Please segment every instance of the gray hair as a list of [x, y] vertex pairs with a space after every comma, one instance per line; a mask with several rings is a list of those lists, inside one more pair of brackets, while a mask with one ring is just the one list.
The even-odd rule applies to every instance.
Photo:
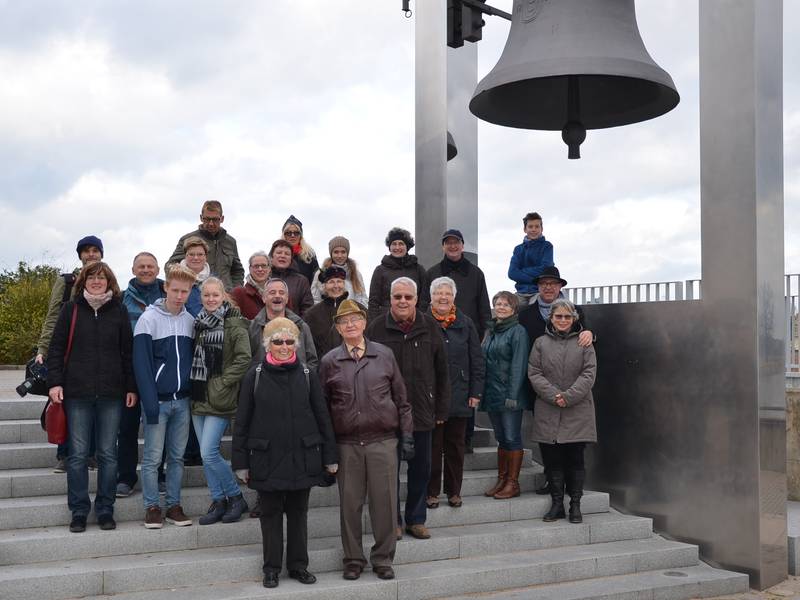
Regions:
[[576, 323], [579, 321], [579, 316], [574, 304], [566, 298], [556, 298], [550, 306], [550, 315], [552, 316], [557, 309], [566, 309], [570, 313]]
[[447, 286], [450, 287], [454, 297], [456, 296], [457, 292], [457, 287], [453, 279], [443, 276], [435, 279], [431, 282], [430, 289], [430, 293], [432, 297], [434, 293], [439, 287]]
[[263, 250], [258, 250], [251, 255], [248, 260], [248, 265], [252, 267], [252, 260], [257, 257], [264, 257], [267, 261], [267, 265], [271, 267], [271, 260], [268, 254]]
[[396, 285], [400, 284], [404, 284], [412, 287], [415, 296], [419, 295], [418, 294], [418, 287], [416, 281], [408, 277], [403, 276], [396, 279], [392, 281], [390, 288], [390, 294], [392, 294]]
[[262, 296], [266, 295], [267, 289], [270, 284], [275, 283], [281, 283], [284, 287], [288, 297], [289, 291], [288, 284], [282, 279], [274, 277], [268, 279], [264, 286], [264, 291], [262, 294]]

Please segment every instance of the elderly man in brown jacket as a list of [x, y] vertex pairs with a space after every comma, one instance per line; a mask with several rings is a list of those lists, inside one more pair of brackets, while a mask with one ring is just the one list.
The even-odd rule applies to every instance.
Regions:
[[[405, 276], [392, 281], [390, 296], [390, 310], [370, 323], [367, 332], [368, 337], [391, 348], [400, 366], [411, 403], [414, 426], [415, 457], [408, 461], [405, 519], [406, 531], [417, 539], [426, 539], [431, 536], [425, 525], [427, 513], [425, 501], [431, 469], [431, 456], [432, 434], [436, 424], [443, 424], [448, 418], [451, 392], [448, 361], [439, 325], [432, 317], [416, 308], [417, 294], [416, 282]], [[398, 505], [398, 524], [400, 524], [399, 503]]]
[[331, 415], [340, 457], [337, 478], [340, 496], [340, 518], [344, 568], [343, 577], [349, 580], [358, 579], [366, 563], [362, 545], [362, 511], [365, 494], [368, 499], [372, 529], [375, 541], [369, 557], [373, 570], [380, 579], [394, 579], [392, 565], [396, 543], [394, 523], [398, 492], [396, 475], [398, 462], [397, 447], [400, 435], [403, 458], [413, 457], [413, 421], [402, 375], [391, 350], [364, 337], [367, 313], [353, 300], [344, 300], [339, 306], [334, 319], [337, 329], [344, 340], [342, 344], [325, 355], [320, 364], [320, 378]]

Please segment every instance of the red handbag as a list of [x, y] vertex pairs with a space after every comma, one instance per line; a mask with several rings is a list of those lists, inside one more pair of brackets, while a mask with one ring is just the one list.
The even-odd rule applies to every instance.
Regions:
[[[67, 441], [68, 437], [66, 415], [63, 406], [63, 402], [55, 404], [49, 398], [44, 412], [44, 427], [47, 433], [48, 442], [52, 444], [61, 444]], [[73, 340], [77, 311], [77, 305], [73, 305], [72, 317], [70, 327], [67, 347], [65, 354], [64, 363], [66, 367], [71, 350]]]

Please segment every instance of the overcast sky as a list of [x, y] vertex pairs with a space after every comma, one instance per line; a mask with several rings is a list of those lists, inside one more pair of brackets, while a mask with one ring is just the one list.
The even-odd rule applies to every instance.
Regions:
[[[76, 240], [90, 232], [104, 239], [107, 260], [123, 281], [128, 279], [132, 255], [147, 248], [165, 261], [179, 236], [195, 228], [203, 199], [222, 200], [228, 230], [238, 241], [242, 259], [272, 243], [290, 212], [303, 220], [306, 238], [324, 258], [332, 235], [346, 235], [366, 279], [385, 251], [382, 241], [391, 225], [413, 229], [414, 19], [404, 19], [398, 0], [169, 1], [0, 1], [0, 201], [3, 211], [0, 268], [14, 268], [18, 260], [74, 267]], [[492, 292], [513, 286], [506, 277], [509, 254], [522, 237], [521, 216], [533, 209], [545, 215], [545, 236], [555, 244], [556, 262], [572, 285], [674, 280], [700, 277], [698, 86], [698, 18], [696, 1], [637, 2], [639, 28], [652, 57], [672, 75], [682, 99], [677, 108], [663, 117], [629, 127], [589, 132], [580, 161], [568, 161], [559, 133], [516, 130], [479, 123], [480, 262]], [[788, 1], [784, 9], [784, 106], [786, 271], [800, 272], [800, 6]], [[479, 48], [479, 77], [490, 71], [505, 44], [508, 22], [488, 16]], [[492, 0], [492, 4], [511, 11], [511, 0]]]

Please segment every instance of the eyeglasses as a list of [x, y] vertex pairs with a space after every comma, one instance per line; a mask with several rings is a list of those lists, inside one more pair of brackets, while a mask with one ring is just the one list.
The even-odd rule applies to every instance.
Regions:
[[284, 235], [288, 237], [296, 237], [301, 235], [301, 232], [298, 230], [286, 230], [285, 232], [284, 230]]
[[186, 256], [189, 258], [205, 258], [207, 253], [203, 252], [201, 253], [188, 253]]
[[406, 295], [400, 294], [393, 294], [392, 297], [395, 300], [403, 300], [410, 301], [415, 299], [415, 295], [405, 294]]
[[552, 287], [556, 287], [560, 285], [560, 282], [554, 281], [541, 281], [537, 284], [539, 288], [548, 287], [546, 288]]
[[285, 345], [289, 346], [293, 346], [295, 344], [295, 340], [293, 339], [271, 339], [269, 343], [279, 346]]
[[220, 223], [221, 221], [221, 217], [211, 217], [201, 216], [201, 221], [205, 223]]
[[250, 268], [256, 270], [266, 270], [270, 268], [271, 267], [267, 264], [254, 264], [250, 265]]
[[573, 320], [574, 317], [572, 315], [554, 314], [552, 316], [554, 320]]
[[337, 325], [347, 326], [354, 325], [365, 319], [361, 316], [356, 316], [348, 319], [344, 318], [338, 319], [336, 322]]

